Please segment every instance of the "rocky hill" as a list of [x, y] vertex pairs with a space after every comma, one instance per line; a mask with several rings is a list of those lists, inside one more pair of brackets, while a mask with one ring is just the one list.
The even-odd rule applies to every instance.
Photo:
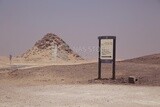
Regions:
[[84, 59], [79, 56], [79, 55], [72, 51], [72, 50], [61, 38], [54, 34], [50, 33], [49, 33], [45, 35], [41, 40], [37, 41], [33, 47], [29, 50], [21, 55], [20, 57], [23, 58], [27, 61], [55, 61], [55, 62], [60, 61], [73, 61], [82, 60]]

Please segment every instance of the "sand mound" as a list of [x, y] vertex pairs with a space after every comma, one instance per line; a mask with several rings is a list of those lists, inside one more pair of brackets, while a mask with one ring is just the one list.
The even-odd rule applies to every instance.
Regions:
[[152, 54], [154, 55], [149, 55], [136, 58], [125, 60], [123, 61], [128, 62], [140, 63], [147, 64], [160, 64], [160, 54]]
[[42, 61], [53, 61], [57, 62], [62, 61], [67, 61], [65, 62], [72, 61], [83, 60], [79, 55], [72, 51], [68, 45], [60, 38], [56, 35], [51, 33], [49, 33], [45, 35], [41, 40], [37, 41], [33, 47], [29, 50], [20, 56], [20, 58], [24, 58], [27, 61], [35, 61], [33, 62]]
[[0, 68], [6, 67], [10, 66], [9, 59], [8, 57], [4, 56], [0, 56]]

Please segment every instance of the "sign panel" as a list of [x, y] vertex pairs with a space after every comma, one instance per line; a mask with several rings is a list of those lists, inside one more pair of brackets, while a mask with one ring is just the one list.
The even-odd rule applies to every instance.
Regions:
[[116, 55], [116, 36], [100, 36], [98, 37], [99, 41], [99, 50], [98, 54], [99, 52], [98, 63], [98, 79], [101, 79], [101, 63], [112, 63], [112, 78], [114, 81], [115, 77], [115, 71]]
[[100, 59], [111, 60], [113, 59], [113, 39], [101, 39], [101, 45], [100, 49], [101, 47], [100, 52], [101, 50], [100, 54], [101, 53], [100, 55]]

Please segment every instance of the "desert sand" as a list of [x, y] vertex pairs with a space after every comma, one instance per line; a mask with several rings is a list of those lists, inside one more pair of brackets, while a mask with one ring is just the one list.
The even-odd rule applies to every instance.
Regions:
[[[97, 61], [87, 61], [82, 58], [77, 54], [72, 51], [66, 43], [55, 35], [49, 33], [46, 35], [39, 41], [29, 50], [23, 54], [19, 56], [13, 57], [11, 65], [8, 57], [0, 57], [0, 107], [160, 107], [160, 66], [160, 54], [151, 55], [132, 59], [121, 61], [116, 61], [116, 79], [112, 80], [111, 64], [102, 64], [102, 79], [97, 81], [98, 71], [98, 65]], [[51, 46], [54, 43], [59, 46], [59, 52], [64, 54], [57, 54], [56, 61], [53, 58], [52, 51], [53, 51]], [[139, 80], [134, 84], [128, 83], [128, 76], [134, 76]]]
[[31, 85], [20, 86], [1, 84], [0, 89], [0, 103], [1, 107], [159, 107], [160, 105], [160, 92], [159, 94], [160, 87], [145, 87], [137, 86], [113, 85], [104, 84], [106, 85], [99, 84], [89, 85], [47, 85], [29, 86]]
[[[129, 107], [127, 106], [136, 107], [160, 107], [160, 96], [159, 92], [160, 88], [160, 64], [136, 63], [128, 61], [122, 61], [116, 63], [116, 80], [111, 80], [111, 64], [102, 64], [102, 74], [103, 80], [96, 80], [97, 74], [98, 64], [95, 62], [90, 63], [86, 63], [58, 65], [47, 65], [43, 66], [39, 65], [28, 68], [24, 66], [17, 66], [17, 69], [11, 68], [0, 69], [0, 103], [1, 107], [11, 107], [9, 106], [16, 107], [45, 107], [43, 106], [50, 107], [104, 107], [108, 106], [117, 107]], [[134, 84], [129, 84], [127, 81], [128, 76], [134, 76], [138, 78], [138, 81]]]

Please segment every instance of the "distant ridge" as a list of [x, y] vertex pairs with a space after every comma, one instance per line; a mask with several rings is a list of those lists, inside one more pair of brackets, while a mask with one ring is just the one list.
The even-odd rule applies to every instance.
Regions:
[[148, 55], [136, 58], [124, 60], [123, 62], [130, 62], [137, 63], [150, 64], [160, 64], [160, 53], [158, 54], [156, 54]]
[[83, 60], [83, 58], [82, 58], [76, 53], [71, 49], [70, 49], [69, 45], [64, 42], [60, 37], [56, 35], [51, 33], [47, 33], [41, 40], [37, 41], [33, 47], [26, 52], [21, 55], [20, 57], [25, 59], [27, 61], [56, 61], [56, 62], [59, 61], [72, 61]]

